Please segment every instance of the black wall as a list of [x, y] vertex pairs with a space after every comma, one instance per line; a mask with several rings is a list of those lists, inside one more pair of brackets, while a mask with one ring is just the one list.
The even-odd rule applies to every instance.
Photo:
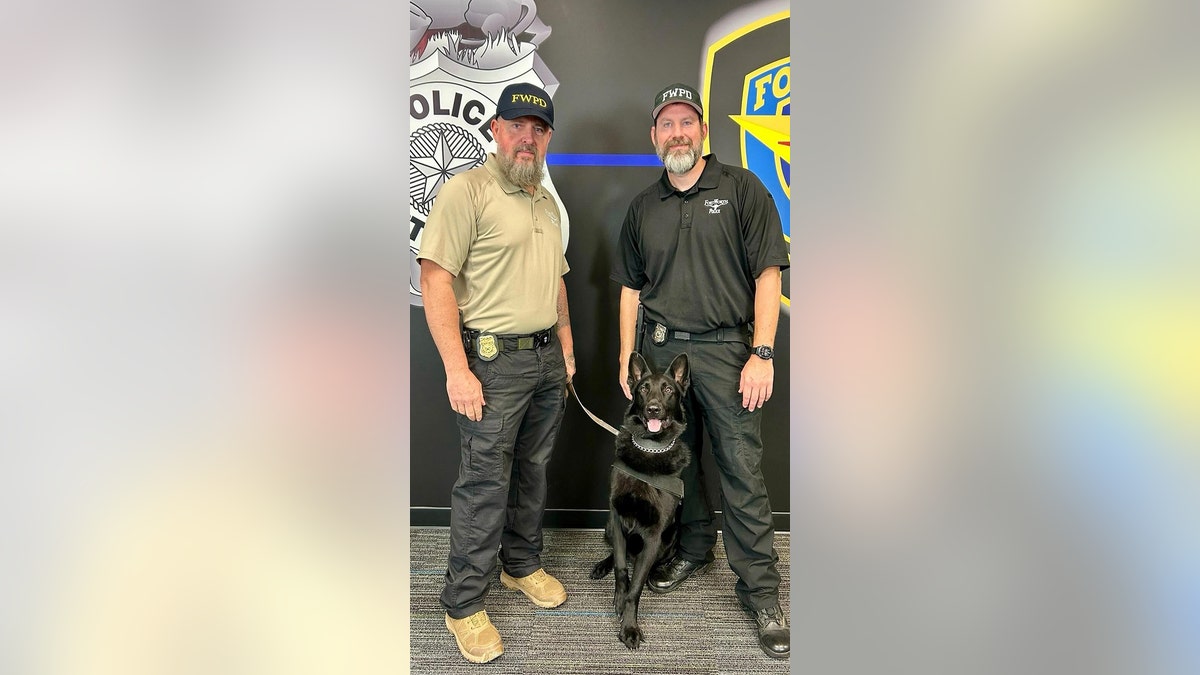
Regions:
[[[705, 34], [713, 23], [744, 3], [725, 1], [674, 2], [538, 0], [538, 17], [553, 30], [537, 51], [561, 85], [555, 93], [556, 127], [548, 153], [651, 153], [649, 103], [660, 88], [679, 80], [700, 86]], [[631, 197], [659, 177], [662, 168], [550, 166], [550, 172], [570, 218], [567, 283], [578, 367], [575, 383], [580, 396], [592, 411], [616, 425], [627, 404], [617, 384], [619, 286], [608, 279], [617, 235]], [[444, 373], [420, 307], [411, 310], [411, 436], [413, 525], [448, 523], [449, 492], [457, 475], [459, 456], [457, 428], [446, 398]], [[570, 400], [550, 469], [547, 526], [599, 526], [604, 520], [613, 437], [590, 421], [574, 401]], [[776, 340], [775, 393], [764, 413], [764, 471], [778, 527], [788, 528], [788, 416], [789, 324], [785, 306]], [[724, 163], [740, 164], [739, 141], [727, 119], [710, 122], [712, 149]], [[720, 509], [714, 469], [706, 449], [705, 460], [713, 506]], [[738, 91], [748, 69], [763, 65], [763, 58], [750, 59], [731, 86]], [[786, 24], [780, 32], [786, 50]]]

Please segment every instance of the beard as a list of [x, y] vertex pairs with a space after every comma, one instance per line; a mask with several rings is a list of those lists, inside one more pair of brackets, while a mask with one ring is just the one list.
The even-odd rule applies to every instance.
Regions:
[[[690, 140], [678, 139], [666, 143], [658, 148], [658, 154], [668, 172], [678, 175], [686, 174], [695, 166], [701, 156], [700, 150], [691, 144]], [[676, 148], [685, 148], [686, 152], [676, 152]]]
[[[515, 185], [525, 188], [533, 187], [541, 183], [543, 176], [542, 159], [539, 155], [535, 146], [531, 145], [519, 145], [513, 149], [511, 154], [497, 154], [500, 164], [500, 168], [505, 178]], [[534, 159], [530, 161], [517, 161], [516, 154], [521, 151], [526, 151], [534, 154]]]

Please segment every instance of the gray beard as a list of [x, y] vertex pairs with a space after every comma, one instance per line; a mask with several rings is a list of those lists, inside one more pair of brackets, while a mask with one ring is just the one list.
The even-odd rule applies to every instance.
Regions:
[[535, 161], [530, 163], [518, 162], [514, 159], [499, 154], [501, 171], [507, 180], [516, 185], [523, 188], [529, 188], [539, 185], [543, 178], [543, 170], [541, 161]]
[[680, 175], [686, 174], [696, 165], [701, 155], [699, 149], [694, 146], [687, 148], [687, 152], [682, 154], [674, 152], [675, 148], [665, 148], [658, 153], [667, 171], [673, 174]]

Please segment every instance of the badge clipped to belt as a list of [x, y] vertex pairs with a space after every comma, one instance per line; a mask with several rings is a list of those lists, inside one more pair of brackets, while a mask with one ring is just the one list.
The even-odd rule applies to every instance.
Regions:
[[485, 361], [493, 361], [498, 355], [499, 351], [498, 340], [497, 336], [491, 333], [481, 332], [475, 339], [475, 351], [478, 357]]
[[664, 345], [667, 339], [667, 329], [662, 323], [656, 323], [653, 333], [652, 338], [655, 345], [660, 346]]

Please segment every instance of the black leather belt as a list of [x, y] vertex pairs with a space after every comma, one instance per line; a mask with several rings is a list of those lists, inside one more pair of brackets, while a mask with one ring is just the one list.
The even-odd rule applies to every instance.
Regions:
[[[495, 335], [495, 345], [502, 351], [510, 351], [534, 349], [551, 344], [553, 335], [553, 328], [548, 328], [541, 331], [525, 335], [507, 334]], [[463, 328], [462, 332], [464, 343], [468, 354], [474, 353], [476, 342], [481, 335], [488, 335], [486, 331], [467, 329]]]
[[685, 331], [671, 329], [660, 323], [646, 321], [644, 328], [645, 334], [657, 345], [663, 344], [670, 339], [681, 341], [716, 343], [737, 342], [749, 345], [752, 341], [753, 329], [751, 324], [734, 327], [724, 327], [701, 333], [693, 333]]

